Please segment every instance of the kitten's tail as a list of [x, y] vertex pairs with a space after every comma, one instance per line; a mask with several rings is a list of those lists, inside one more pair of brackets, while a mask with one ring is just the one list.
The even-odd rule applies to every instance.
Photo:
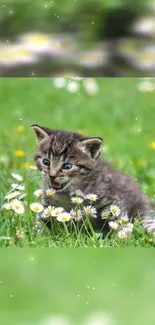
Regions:
[[155, 237], [155, 204], [154, 206], [151, 202], [150, 207], [150, 209], [149, 209], [142, 215], [143, 223], [144, 226], [147, 231], [153, 233]]

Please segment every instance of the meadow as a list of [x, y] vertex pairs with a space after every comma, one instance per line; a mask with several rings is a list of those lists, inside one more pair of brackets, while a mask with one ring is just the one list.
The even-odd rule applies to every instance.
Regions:
[[[85, 249], [77, 250], [73, 249], [69, 250], [29, 249], [10, 249], [7, 255], [5, 250], [1, 250], [0, 285], [0, 319], [2, 324], [7, 325], [100, 325], [128, 325], [132, 324], [143, 325], [154, 325], [154, 296], [155, 284], [154, 280], [155, 274], [155, 260], [154, 251], [146, 249], [104, 250], [97, 250]], [[92, 318], [94, 312], [94, 321]]]
[[[69, 78], [63, 79], [8, 79], [0, 79], [0, 179], [0, 198], [1, 202], [0, 219], [0, 247], [7, 247], [102, 247], [155, 247], [155, 242], [151, 234], [147, 234], [139, 222], [136, 223], [133, 232], [124, 238], [118, 238], [114, 233], [103, 238], [101, 234], [89, 234], [68, 229], [67, 224], [57, 223], [50, 236], [45, 227], [40, 234], [34, 234], [34, 225], [36, 214], [30, 210], [29, 205], [34, 202], [40, 202], [40, 198], [34, 197], [34, 191], [41, 188], [41, 176], [34, 167], [33, 157], [36, 144], [34, 134], [31, 128], [31, 124], [38, 124], [55, 129], [64, 129], [77, 131], [92, 136], [99, 136], [104, 138], [104, 150], [101, 157], [112, 162], [114, 166], [135, 178], [152, 202], [155, 203], [155, 190], [154, 186], [155, 174], [155, 133], [154, 128], [155, 112], [154, 108], [155, 92], [155, 82], [152, 78], [150, 85], [148, 80], [144, 81], [140, 79], [96, 79], [89, 82], [96, 82], [94, 87], [82, 79], [77, 80]], [[19, 182], [10, 175], [15, 172], [23, 177], [23, 181], [18, 183], [25, 186], [25, 191], [21, 191], [21, 195], [25, 192], [26, 196], [23, 199], [26, 213], [20, 215], [3, 208], [4, 200], [11, 188], [11, 184]]]

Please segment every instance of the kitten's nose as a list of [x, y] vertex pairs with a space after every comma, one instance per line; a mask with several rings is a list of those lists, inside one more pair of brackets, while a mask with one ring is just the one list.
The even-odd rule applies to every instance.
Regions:
[[54, 171], [50, 171], [50, 176], [49, 174], [51, 181], [54, 181], [55, 177], [56, 179], [57, 172], [53, 170]]

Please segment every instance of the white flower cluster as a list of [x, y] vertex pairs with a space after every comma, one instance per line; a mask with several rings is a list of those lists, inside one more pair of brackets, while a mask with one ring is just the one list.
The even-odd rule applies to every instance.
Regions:
[[[86, 216], [94, 218], [97, 218], [97, 209], [92, 205], [98, 199], [96, 194], [91, 193], [84, 195], [79, 189], [74, 192], [70, 193], [71, 198], [72, 208], [70, 212], [66, 212], [63, 207], [57, 207], [49, 205], [46, 209], [40, 202], [32, 202], [29, 207], [31, 211], [37, 213], [41, 213], [42, 218], [54, 218], [60, 222], [67, 222], [71, 220], [75, 221], [84, 220]], [[133, 229], [133, 225], [129, 221], [128, 216], [122, 216], [120, 208], [116, 205], [112, 204], [108, 210], [104, 209], [101, 214], [101, 218], [107, 222], [112, 230], [117, 231], [117, 236], [120, 238], [126, 238], [127, 234], [131, 233]], [[25, 208], [24, 199], [27, 194], [23, 192], [25, 190], [25, 186], [18, 183], [12, 183], [10, 192], [5, 196], [4, 200], [8, 200], [2, 207], [8, 210], [13, 210], [17, 214], [22, 214], [25, 212]], [[50, 197], [55, 195], [56, 190], [50, 188], [45, 191], [46, 196]], [[23, 176], [13, 173], [10, 175], [18, 182], [23, 181]], [[36, 189], [33, 194], [38, 198], [43, 196], [43, 189]]]

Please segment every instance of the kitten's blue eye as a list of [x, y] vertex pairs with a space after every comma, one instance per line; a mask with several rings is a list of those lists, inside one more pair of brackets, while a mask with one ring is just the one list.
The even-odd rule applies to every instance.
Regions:
[[46, 166], [50, 166], [50, 160], [46, 159], [43, 159], [43, 164]]
[[72, 167], [73, 165], [69, 163], [66, 163], [62, 165], [62, 169], [64, 170], [68, 170], [72, 169]]

